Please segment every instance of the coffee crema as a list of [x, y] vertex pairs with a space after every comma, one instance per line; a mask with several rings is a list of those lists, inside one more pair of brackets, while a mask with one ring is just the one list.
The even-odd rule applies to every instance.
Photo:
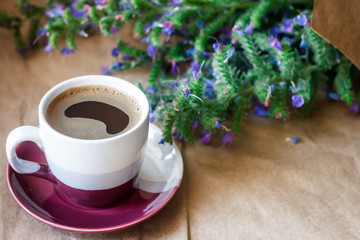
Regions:
[[65, 135], [76, 138], [85, 139], [100, 139], [107, 138], [122, 134], [134, 127], [139, 121], [141, 117], [141, 112], [139, 103], [132, 97], [121, 91], [107, 86], [99, 85], [90, 85], [71, 88], [63, 92], [53, 99], [47, 108], [46, 115], [47, 122], [57, 131]]

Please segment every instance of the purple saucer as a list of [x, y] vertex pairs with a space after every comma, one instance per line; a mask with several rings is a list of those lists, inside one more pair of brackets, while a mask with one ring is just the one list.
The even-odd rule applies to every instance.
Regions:
[[[7, 175], [8, 185], [11, 192], [18, 204], [27, 212], [40, 221], [57, 228], [70, 231], [83, 232], [104, 232], [116, 230], [131, 226], [145, 220], [152, 216], [164, 207], [174, 195], [179, 186], [180, 182], [174, 185], [170, 188], [165, 188], [160, 192], [151, 192], [139, 189], [134, 189], [134, 192], [129, 199], [113, 207], [105, 209], [84, 209], [76, 207], [66, 203], [55, 193], [53, 184], [49, 181], [39, 178], [24, 174], [18, 174], [8, 164]], [[41, 163], [45, 163], [45, 157], [42, 151], [32, 142], [23, 142], [17, 146], [17, 153], [19, 157]], [[165, 183], [169, 183], [175, 179], [164, 180], [162, 185], [170, 185]], [[182, 159], [180, 154], [181, 164], [182, 167]], [[181, 169], [181, 177], [182, 175], [182, 168]]]

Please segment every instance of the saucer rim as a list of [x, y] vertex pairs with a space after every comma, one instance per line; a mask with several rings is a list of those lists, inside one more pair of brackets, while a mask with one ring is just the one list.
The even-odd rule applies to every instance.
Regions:
[[[81, 233], [102, 233], [114, 231], [130, 227], [135, 225], [148, 219], [156, 214], [165, 207], [175, 194], [180, 187], [182, 182], [183, 176], [183, 169], [184, 165], [182, 156], [181, 152], [175, 143], [173, 145], [175, 149], [180, 155], [180, 160], [182, 167], [180, 172], [179, 184], [168, 191], [173, 191], [169, 195], [156, 210], [149, 214], [124, 224], [120, 224], [116, 226], [110, 227], [92, 228], [72, 227], [57, 223], [52, 222], [41, 217], [36, 214], [26, 207], [20, 200], [15, 193], [10, 179], [10, 171], [16, 173], [14, 169], [7, 162], [7, 170], [6, 172], [7, 184], [12, 196], [19, 205], [23, 209], [30, 215], [39, 221], [48, 225], [54, 227], [58, 229]], [[150, 123], [148, 127], [153, 127], [158, 128], [156, 125]]]

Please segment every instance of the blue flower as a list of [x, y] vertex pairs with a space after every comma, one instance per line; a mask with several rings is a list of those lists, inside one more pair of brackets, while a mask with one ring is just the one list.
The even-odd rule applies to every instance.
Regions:
[[105, 6], [108, 2], [109, 1], [103, 0], [94, 0], [94, 2], [96, 5]]
[[292, 33], [293, 31], [294, 25], [291, 19], [286, 19], [282, 22], [281, 27], [281, 31], [287, 33]]
[[201, 68], [200, 70], [196, 71], [198, 70], [193, 70], [192, 73], [193, 76], [196, 81], [198, 81], [201, 75]]
[[197, 21], [196, 23], [199, 29], [203, 29], [204, 27], [204, 22], [200, 21]]
[[299, 143], [301, 139], [298, 137], [289, 137], [285, 139], [287, 140], [285, 141], [290, 141], [296, 144], [297, 143]]
[[333, 92], [330, 92], [326, 95], [331, 99], [337, 101], [341, 100], [340, 99], [339, 95], [337, 93]]
[[228, 27], [222, 27], [224, 28], [220, 28], [222, 29], [220, 30], [222, 34], [225, 39], [230, 39], [232, 34], [232, 29]]
[[118, 33], [120, 29], [115, 27], [111, 26], [110, 30], [112, 34], [114, 34]]
[[233, 132], [228, 132], [221, 140], [222, 142], [226, 144], [231, 143], [234, 141], [235, 138], [236, 140], [236, 136], [231, 133]]
[[149, 86], [144, 90], [147, 92], [151, 94], [155, 94], [156, 93], [156, 89], [150, 86]]
[[166, 35], [170, 35], [172, 34], [174, 30], [173, 23], [170, 21], [166, 21], [163, 23], [162, 34]]
[[63, 15], [64, 9], [65, 9], [64, 5], [59, 3], [55, 3], [54, 6], [54, 8], [45, 11], [45, 15], [47, 15], [49, 17], [58, 16], [62, 17]]
[[68, 56], [72, 55], [75, 51], [75, 50], [70, 48], [66, 46], [67, 47], [65, 47], [62, 49], [61, 49], [60, 53], [64, 55]]
[[182, 5], [182, 0], [170, 0], [172, 1], [168, 4], [171, 6], [177, 6]]
[[245, 27], [244, 32], [245, 33], [249, 35], [251, 35], [253, 33], [254, 29], [254, 27], [255, 27], [253, 23], [250, 23]]
[[183, 91], [183, 95], [186, 99], [187, 98], [190, 96], [191, 92], [188, 88], [185, 88], [181, 91]]
[[143, 44], [151, 42], [150, 41], [150, 37], [149, 36], [144, 38], [141, 40], [142, 45]]
[[123, 66], [123, 63], [119, 62], [116, 62], [112, 64], [111, 67], [113, 70], [121, 70]]
[[179, 82], [178, 81], [174, 81], [176, 82], [171, 83], [168, 88], [173, 88], [177, 86], [178, 86]]
[[307, 42], [305, 42], [304, 37], [301, 37], [301, 41], [299, 45], [299, 48], [302, 48], [306, 50], [310, 47], [309, 46]]
[[148, 34], [150, 31], [152, 27], [152, 23], [151, 22], [147, 22], [144, 27], [143, 29], [143, 33], [146, 34]]
[[207, 52], [203, 52], [202, 55], [203, 57], [207, 58], [212, 56], [212, 53]]
[[269, 40], [268, 40], [271, 47], [277, 50], [282, 51], [283, 49], [282, 45], [278, 39], [274, 37], [270, 37]]
[[206, 78], [204, 80], [206, 85], [211, 88], [214, 88], [215, 87], [215, 83], [212, 81]]
[[359, 112], [359, 103], [354, 103], [350, 108], [350, 110], [349, 108], [350, 113], [354, 114], [358, 114]]
[[113, 47], [111, 54], [113, 55], [111, 56], [117, 57], [119, 54], [119, 50], [116, 46], [114, 49]]
[[163, 138], [157, 143], [160, 144], [165, 144], [165, 139]]
[[212, 46], [215, 51], [218, 51], [220, 49], [220, 45], [217, 41], [215, 44], [214, 42]]
[[293, 43], [294, 41], [294, 39], [287, 36], [285, 36], [284, 38], [288, 43], [290, 47]]
[[204, 93], [204, 94], [207, 98], [207, 99], [211, 100], [216, 99], [216, 94], [215, 90], [211, 88], [207, 88]]
[[302, 26], [307, 26], [308, 24], [308, 20], [305, 14], [301, 13], [294, 18], [293, 19], [294, 22]]
[[185, 52], [188, 57], [192, 56], [193, 51], [194, 53], [195, 47], [192, 48], [188, 49], [185, 51]]
[[108, 66], [106, 65], [105, 65], [101, 67], [101, 74], [104, 75], [110, 75], [111, 73], [111, 72]]
[[255, 105], [254, 109], [253, 114], [260, 117], [265, 117], [269, 116], [269, 112], [268, 112], [267, 108], [263, 107], [264, 106]]
[[180, 73], [180, 69], [178, 65], [177, 66], [177, 61], [176, 60], [172, 60], [172, 66], [171, 70], [173, 74], [177, 73], [178, 75]]
[[285, 87], [286, 89], [286, 82], [283, 82], [283, 81], [279, 83], [280, 87], [284, 89]]
[[47, 52], [53, 52], [53, 47], [49, 44], [43, 48], [42, 51]]
[[202, 144], [207, 144], [211, 141], [212, 135], [211, 137], [211, 133], [206, 130], [204, 131], [200, 134]]
[[76, 2], [78, 2], [78, 0], [73, 0], [70, 6], [70, 8], [72, 15], [76, 18], [85, 17], [87, 15], [86, 11], [81, 9], [82, 10], [78, 10], [75, 5]]
[[153, 45], [150, 43], [147, 49], [147, 52], [148, 56], [153, 58], [153, 60], [156, 56], [157, 52], [157, 48]]
[[275, 36], [279, 35], [281, 32], [281, 31], [280, 27], [276, 26], [272, 27], [270, 29], [270, 35]]
[[297, 108], [299, 108], [303, 106], [305, 101], [304, 102], [304, 98], [302, 96], [298, 95], [293, 95], [292, 98], [292, 105]]
[[41, 29], [37, 30], [37, 36], [44, 36], [47, 32], [48, 31], [44, 28], [39, 28]]

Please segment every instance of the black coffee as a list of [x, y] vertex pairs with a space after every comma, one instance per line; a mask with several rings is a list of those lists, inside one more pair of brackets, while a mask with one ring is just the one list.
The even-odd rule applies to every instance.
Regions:
[[54, 129], [63, 134], [71, 137], [83, 139], [100, 139], [115, 136], [124, 133], [136, 125], [141, 117], [140, 107], [137, 101], [130, 96], [118, 90], [105, 86], [97, 85], [72, 88], [67, 90], [57, 96], [49, 105], [46, 112], [46, 118], [48, 122]]

